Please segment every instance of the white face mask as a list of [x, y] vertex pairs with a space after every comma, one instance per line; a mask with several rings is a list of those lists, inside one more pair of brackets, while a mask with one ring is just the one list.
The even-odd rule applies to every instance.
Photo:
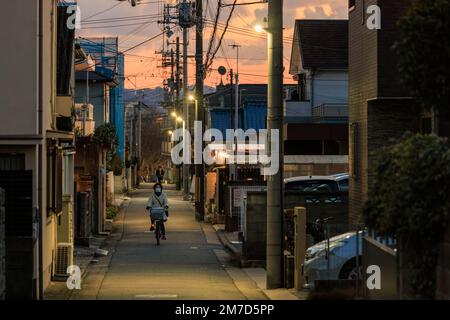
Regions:
[[160, 188], [156, 188], [155, 191], [157, 193], [161, 193], [162, 190]]

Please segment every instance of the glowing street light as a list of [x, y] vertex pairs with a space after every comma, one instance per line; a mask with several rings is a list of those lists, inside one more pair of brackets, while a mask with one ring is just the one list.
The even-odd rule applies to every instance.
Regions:
[[177, 117], [176, 121], [178, 122], [182, 122], [184, 120], [180, 117]]
[[189, 101], [190, 100], [191, 101], [195, 101], [195, 96], [191, 94], [188, 96]]
[[174, 110], [171, 114], [172, 117], [177, 118], [178, 117], [175, 111]]
[[257, 26], [256, 24], [254, 28], [256, 32], [260, 33], [264, 32], [264, 27], [262, 25], [258, 24]]

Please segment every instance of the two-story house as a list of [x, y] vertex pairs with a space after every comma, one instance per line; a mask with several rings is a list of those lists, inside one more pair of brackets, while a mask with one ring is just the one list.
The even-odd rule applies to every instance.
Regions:
[[[78, 38], [76, 45], [77, 51], [80, 55], [80, 59], [77, 64], [75, 77], [76, 81], [75, 100], [77, 104], [77, 109], [81, 114], [82, 125], [85, 129], [76, 137], [77, 154], [75, 158], [75, 182], [77, 194], [77, 198], [81, 203], [78, 208], [87, 206], [92, 207], [93, 217], [89, 225], [84, 222], [85, 217], [78, 216], [84, 212], [77, 209], [77, 220], [81, 222], [76, 226], [79, 243], [89, 243], [89, 234], [100, 234], [106, 231], [105, 226], [107, 204], [113, 203], [114, 181], [113, 171], [108, 171], [107, 164], [107, 149], [92, 138], [93, 130], [86, 131], [87, 126], [91, 124], [96, 128], [104, 124], [112, 122], [118, 125], [116, 129], [122, 146], [119, 150], [123, 155], [123, 109], [123, 88], [119, 81], [123, 81], [123, 60], [118, 50], [118, 38]], [[86, 198], [91, 199], [92, 203], [86, 203]], [[83, 230], [78, 228], [85, 224]]]
[[69, 15], [66, 4], [57, 0], [21, 1], [5, 1], [0, 12], [0, 22], [2, 30], [14, 30], [2, 34], [2, 72], [0, 76], [0, 86], [5, 89], [0, 96], [0, 187], [3, 194], [0, 205], [5, 215], [3, 230], [6, 236], [0, 247], [4, 249], [5, 266], [0, 269], [4, 279], [4, 291], [6, 299], [40, 299], [53, 277], [66, 274], [66, 269], [73, 259], [72, 227], [74, 134], [72, 128], [72, 118], [74, 86], [73, 57], [74, 29], [68, 28]]
[[289, 72], [297, 83], [294, 87], [287, 90], [284, 113], [285, 119], [284, 128], [285, 176], [318, 174], [325, 175], [348, 171], [348, 20], [296, 20]]

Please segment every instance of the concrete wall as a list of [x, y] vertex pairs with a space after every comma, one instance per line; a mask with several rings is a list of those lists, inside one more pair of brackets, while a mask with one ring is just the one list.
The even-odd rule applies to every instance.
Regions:
[[[38, 1], [17, 0], [4, 2], [0, 11], [0, 27], [3, 31], [2, 38], [2, 71], [0, 74], [0, 87], [5, 88], [0, 96], [0, 135], [30, 135], [38, 133], [38, 84], [37, 80], [38, 74], [38, 7]], [[14, 38], [7, 36], [14, 34]]]
[[446, 233], [445, 239], [440, 246], [439, 251], [439, 259], [437, 269], [437, 280], [436, 282], [437, 286], [436, 299], [443, 299], [450, 300], [450, 226]]
[[[396, 252], [392, 249], [368, 237], [364, 237], [362, 243], [362, 254], [363, 279], [362, 283], [363, 291], [363, 295], [365, 299], [380, 300], [386, 300], [388, 299], [393, 300], [398, 298], [397, 281], [397, 261]], [[381, 273], [381, 290], [368, 290], [366, 285], [367, 275], [365, 271], [370, 265], [376, 265], [380, 267]]]
[[[247, 192], [247, 199], [246, 226], [246, 234], [243, 249], [243, 255], [244, 259], [250, 261], [252, 260], [261, 261], [266, 259], [266, 227], [267, 205], [266, 192]], [[295, 207], [305, 207], [306, 211], [307, 223], [313, 223], [317, 218], [334, 216], [333, 227], [331, 233], [338, 234], [348, 231], [348, 211], [347, 194], [342, 194], [343, 203], [322, 203], [316, 204], [306, 203], [306, 198], [312, 196], [296, 192], [285, 192], [284, 205], [284, 209], [292, 209]]]
[[312, 163], [314, 164], [285, 164], [284, 169], [284, 178], [296, 177], [297, 176], [320, 175], [331, 175], [339, 173], [344, 173], [348, 172], [348, 164], [318, 164]]

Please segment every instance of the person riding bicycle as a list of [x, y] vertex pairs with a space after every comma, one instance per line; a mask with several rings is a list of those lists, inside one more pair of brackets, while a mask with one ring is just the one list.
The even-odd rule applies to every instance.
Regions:
[[[150, 196], [147, 203], [146, 209], [151, 211], [152, 208], [163, 208], [165, 209], [166, 217], [168, 217], [168, 210], [169, 206], [167, 194], [164, 192], [161, 183], [156, 183], [153, 187], [154, 191]], [[161, 229], [162, 239], [166, 241], [164, 222], [168, 220], [166, 218], [164, 221], [160, 221], [161, 225]], [[153, 219], [151, 215], [150, 214], [151, 220], [151, 226], [150, 231], [154, 231], [155, 228]]]

